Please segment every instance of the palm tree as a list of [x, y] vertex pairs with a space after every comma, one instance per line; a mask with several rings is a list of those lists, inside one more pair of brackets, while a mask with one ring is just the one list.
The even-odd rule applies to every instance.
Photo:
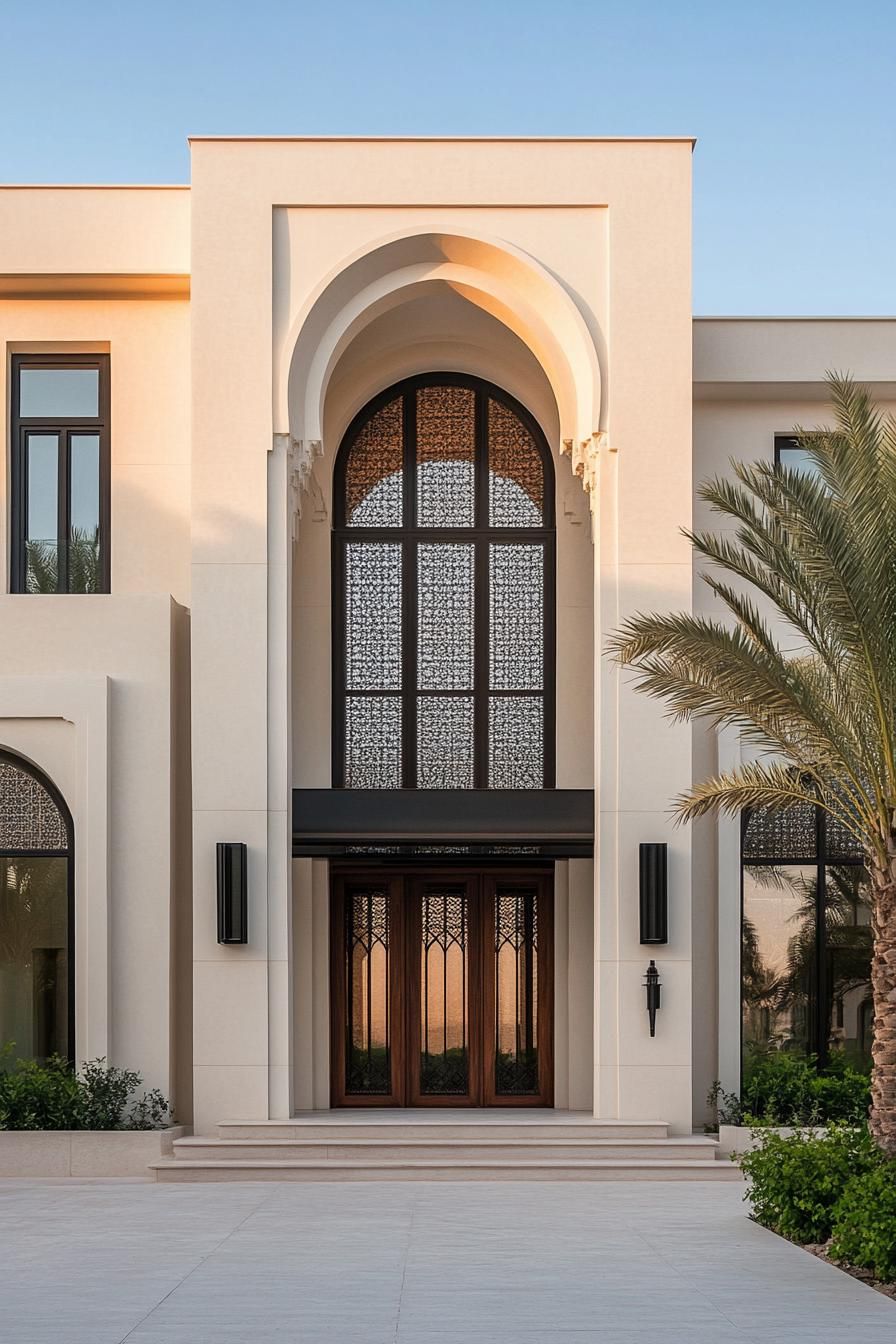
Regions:
[[828, 384], [836, 422], [831, 430], [796, 435], [812, 469], [793, 469], [768, 463], [732, 464], [734, 479], [715, 478], [702, 485], [699, 496], [735, 527], [727, 534], [687, 533], [698, 555], [709, 564], [702, 577], [728, 613], [721, 620], [690, 614], [640, 614], [625, 624], [610, 642], [617, 661], [634, 669], [638, 687], [667, 703], [673, 718], [737, 727], [758, 758], [698, 784], [674, 802], [683, 821], [721, 812], [737, 816], [745, 808], [785, 809], [800, 804], [818, 804], [855, 838], [862, 850], [871, 885], [873, 1018], [871, 1131], [882, 1150], [896, 1157], [896, 420], [873, 409], [868, 393], [846, 376], [829, 375]]

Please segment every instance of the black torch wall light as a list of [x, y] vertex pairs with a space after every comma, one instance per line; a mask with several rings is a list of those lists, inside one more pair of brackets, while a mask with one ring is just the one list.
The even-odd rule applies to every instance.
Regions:
[[[662, 945], [668, 942], [668, 910], [667, 845], [663, 843], [641, 843], [639, 855], [639, 895], [640, 941], [642, 945]], [[644, 979], [651, 1037], [655, 1037], [656, 1015], [661, 1005], [661, 983], [655, 961], [651, 959]]]

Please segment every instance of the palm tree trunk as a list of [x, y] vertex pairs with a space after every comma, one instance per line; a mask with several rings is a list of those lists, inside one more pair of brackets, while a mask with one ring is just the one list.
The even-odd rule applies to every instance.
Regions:
[[878, 1145], [891, 1157], [896, 1157], [896, 881], [892, 872], [880, 871], [872, 874], [875, 896], [872, 920], [874, 942], [871, 973], [874, 1010], [874, 1036], [872, 1048], [872, 1060], [870, 1130]]

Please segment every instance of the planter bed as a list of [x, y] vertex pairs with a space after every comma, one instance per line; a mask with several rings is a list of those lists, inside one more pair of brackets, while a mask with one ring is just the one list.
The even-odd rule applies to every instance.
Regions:
[[113, 1130], [101, 1131], [79, 1130], [0, 1130], [0, 1177], [123, 1177], [148, 1176], [148, 1163], [173, 1153], [173, 1141], [187, 1133], [187, 1126], [173, 1126], [160, 1130]]

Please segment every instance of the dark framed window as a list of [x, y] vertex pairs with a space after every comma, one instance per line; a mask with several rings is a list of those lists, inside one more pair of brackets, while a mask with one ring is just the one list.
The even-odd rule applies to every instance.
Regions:
[[71, 816], [62, 797], [50, 780], [24, 759], [0, 749], [0, 1029], [0, 1043], [11, 1043], [14, 1058], [43, 1059], [57, 1054], [74, 1062], [75, 1046], [74, 985], [74, 840]]
[[852, 836], [822, 809], [806, 805], [774, 813], [759, 810], [744, 814], [742, 821], [742, 1037], [745, 1073], [756, 1056], [775, 1049], [816, 1056], [820, 1067], [826, 1067], [837, 1053], [856, 1068], [866, 1069], [870, 1062], [872, 1021], [870, 976], [872, 945], [870, 884], [860, 850]]
[[817, 468], [795, 436], [777, 433], [774, 437], [774, 458], [775, 464], [802, 471], [807, 471], [814, 474]]
[[110, 400], [108, 355], [16, 355], [12, 356], [11, 443], [12, 515], [11, 591], [19, 593], [94, 593], [110, 591]]
[[333, 583], [333, 784], [339, 788], [496, 789], [552, 788], [554, 784], [555, 531], [553, 470], [547, 442], [532, 415], [510, 395], [480, 379], [456, 374], [433, 374], [406, 380], [379, 394], [352, 422], [339, 449], [334, 478]]

